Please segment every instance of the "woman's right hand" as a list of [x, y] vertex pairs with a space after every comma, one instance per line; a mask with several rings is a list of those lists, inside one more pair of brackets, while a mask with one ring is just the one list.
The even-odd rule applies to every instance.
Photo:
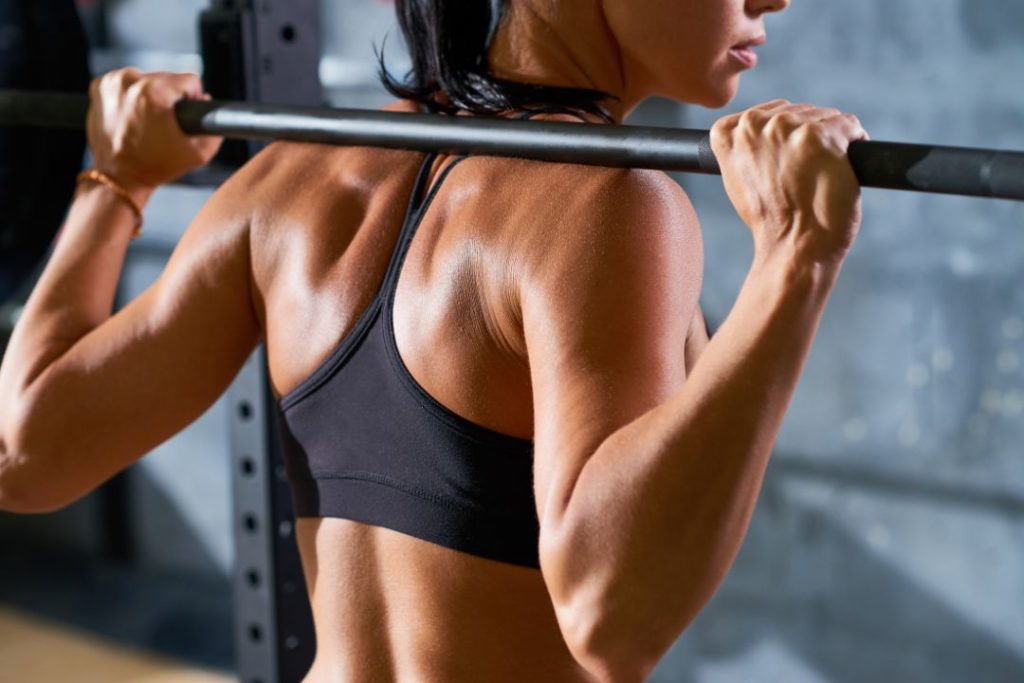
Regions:
[[798, 257], [823, 262], [841, 261], [855, 240], [861, 220], [860, 187], [847, 157], [849, 142], [870, 139], [857, 117], [833, 109], [776, 100], [718, 119], [711, 131], [712, 147], [721, 168], [725, 190], [740, 216], [754, 234], [755, 251], [763, 253], [789, 246]]
[[186, 73], [145, 73], [133, 68], [124, 68], [94, 79], [91, 86], [87, 133], [96, 168], [109, 176], [131, 193], [140, 192], [144, 194], [210, 161], [220, 147], [222, 139], [214, 136], [188, 136], [180, 130], [174, 111], [174, 104], [183, 98], [208, 99], [198, 75]]

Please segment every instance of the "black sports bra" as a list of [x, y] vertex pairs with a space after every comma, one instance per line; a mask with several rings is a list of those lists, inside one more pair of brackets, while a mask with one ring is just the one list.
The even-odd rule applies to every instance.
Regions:
[[[404, 259], [419, 224], [448, 175], [465, 157], [455, 158], [440, 174], [432, 188], [427, 187], [429, 172], [438, 155], [430, 154], [421, 165], [399, 237], [381, 288], [352, 330], [316, 371], [279, 401], [279, 422], [285, 461], [297, 517], [338, 517], [387, 528], [461, 552], [527, 567], [538, 568], [539, 527], [533, 490], [533, 442], [486, 429], [454, 413], [429, 395], [410, 374], [397, 351], [394, 333], [393, 312], [395, 292]], [[554, 110], [546, 108], [523, 112], [520, 118]]]

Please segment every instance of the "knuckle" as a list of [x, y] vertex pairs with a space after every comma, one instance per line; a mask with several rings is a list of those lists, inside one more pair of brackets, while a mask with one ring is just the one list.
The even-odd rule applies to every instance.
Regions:
[[766, 121], [763, 127], [763, 132], [771, 136], [774, 136], [785, 133], [788, 127], [786, 117], [777, 114]]
[[802, 119], [800, 111], [788, 110], [779, 113], [774, 119], [778, 124], [793, 128], [799, 125]]
[[132, 76], [132, 70], [126, 67], [116, 70], [113, 74], [113, 79], [120, 87], [125, 88], [130, 84]]
[[717, 120], [713, 125], [711, 129], [712, 136], [722, 137], [727, 136], [736, 128], [738, 121], [738, 115], [728, 115]]
[[813, 121], [808, 124], [807, 128], [811, 137], [817, 140], [823, 139], [828, 133], [828, 125], [820, 121]]
[[782, 111], [771, 117], [764, 125], [764, 132], [770, 135], [777, 136], [784, 136], [788, 134], [798, 126], [800, 121], [800, 117], [798, 113], [793, 111]]
[[754, 109], [748, 109], [740, 114], [739, 120], [738, 122], [740, 126], [747, 129], [758, 128], [762, 127], [765, 121], [765, 116], [761, 111]]
[[820, 146], [823, 139], [823, 127], [817, 122], [808, 122], [798, 127], [793, 134], [793, 138], [800, 146]]
[[719, 120], [712, 127], [710, 131], [710, 140], [713, 147], [720, 148], [727, 145], [731, 137], [731, 126], [723, 120]]
[[132, 87], [133, 95], [144, 105], [151, 106], [159, 103], [161, 99], [160, 95], [161, 87], [159, 76], [154, 75], [150, 76], [148, 75], [139, 79]]
[[143, 76], [134, 86], [142, 97], [151, 97], [158, 86], [158, 76]]

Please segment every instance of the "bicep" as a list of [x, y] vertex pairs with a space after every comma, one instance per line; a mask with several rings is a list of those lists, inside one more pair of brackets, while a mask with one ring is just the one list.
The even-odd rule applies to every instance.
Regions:
[[250, 296], [249, 228], [247, 220], [239, 217], [230, 181], [204, 207], [180, 241], [162, 274], [145, 292], [78, 341], [38, 377], [23, 400], [26, 409], [22, 441], [30, 446], [24, 479], [40, 489], [33, 494], [43, 507], [56, 508], [77, 499], [195, 420], [221, 395], [260, 339], [260, 327]]
[[666, 178], [633, 172], [618, 183], [615, 205], [595, 216], [592, 223], [571, 228], [587, 235], [577, 240], [524, 289], [522, 296], [524, 328], [531, 371], [535, 420], [535, 487], [542, 532], [542, 566], [546, 532], [556, 528], [587, 460], [611, 434], [660, 404], [682, 387], [686, 373], [685, 343], [698, 305], [703, 263], [702, 247], [696, 216], [684, 194]]

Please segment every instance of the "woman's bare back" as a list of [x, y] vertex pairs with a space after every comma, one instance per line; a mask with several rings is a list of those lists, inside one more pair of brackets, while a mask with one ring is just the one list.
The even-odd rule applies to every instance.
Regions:
[[[462, 553], [386, 529], [335, 518], [301, 518], [296, 529], [316, 622], [317, 658], [307, 680], [416, 681], [509, 680], [561, 681], [589, 680], [564, 643], [541, 572]], [[561, 166], [475, 157], [452, 172], [419, 225], [402, 270], [395, 301], [394, 322], [399, 351], [414, 378], [436, 399], [466, 419], [502, 433], [530, 439], [533, 421], [530, 378], [515, 290], [519, 276], [552, 250], [577, 246], [558, 231], [558, 215], [599, 187], [599, 181], [575, 182]], [[271, 382], [277, 398], [287, 394], [315, 370], [348, 333], [381, 286], [423, 155], [358, 148], [329, 148], [307, 145], [278, 145], [259, 160], [267, 175], [251, 196], [260, 197], [252, 228], [254, 291], [265, 329]], [[431, 171], [432, 181], [452, 158], [442, 156]], [[593, 177], [602, 171], [576, 169], [575, 173]]]

